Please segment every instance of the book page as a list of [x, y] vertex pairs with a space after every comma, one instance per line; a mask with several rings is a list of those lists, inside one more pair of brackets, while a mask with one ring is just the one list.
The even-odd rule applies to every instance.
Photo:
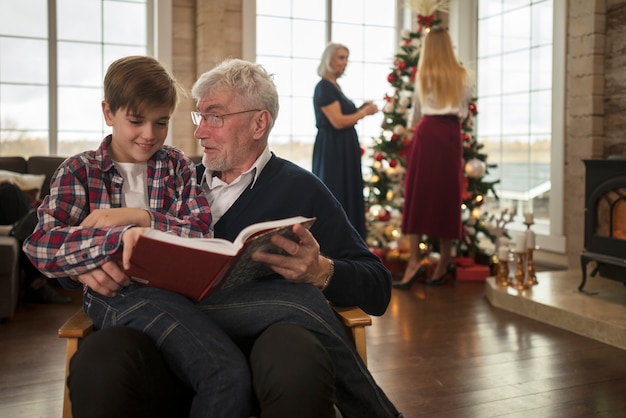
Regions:
[[241, 231], [233, 242], [239, 249], [247, 239], [258, 233], [266, 230], [270, 230], [289, 225], [294, 225], [300, 223], [305, 223], [310, 221], [314, 218], [308, 218], [301, 216], [294, 217], [277, 220], [262, 222], [250, 225]]
[[241, 245], [237, 245], [227, 240], [219, 238], [196, 238], [182, 237], [174, 234], [161, 231], [154, 229], [149, 229], [142, 235], [148, 238], [188, 248], [194, 248], [199, 250], [218, 253], [233, 256], [237, 254]]

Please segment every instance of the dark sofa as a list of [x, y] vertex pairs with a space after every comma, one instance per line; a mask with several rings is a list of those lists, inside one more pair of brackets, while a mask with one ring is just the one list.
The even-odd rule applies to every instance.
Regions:
[[[12, 237], [0, 236], [0, 320], [13, 317], [17, 303], [20, 289], [19, 282], [19, 246], [17, 241]], [[34, 156], [27, 159], [20, 157], [0, 157], [0, 170], [4, 170], [26, 174], [43, 174], [46, 176], [39, 196], [43, 197], [49, 193], [49, 185], [51, 177], [58, 166], [64, 161], [65, 157], [40, 156]]]

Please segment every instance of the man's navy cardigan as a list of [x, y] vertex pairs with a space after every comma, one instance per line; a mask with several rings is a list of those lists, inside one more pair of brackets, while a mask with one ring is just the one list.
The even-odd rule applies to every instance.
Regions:
[[[320, 250], [323, 255], [332, 258], [335, 264], [335, 272], [333, 278], [324, 293], [328, 300], [339, 306], [358, 306], [368, 313], [374, 315], [382, 315], [387, 308], [391, 295], [391, 276], [378, 257], [369, 250], [366, 244], [351, 225], [342, 207], [329, 190], [314, 174], [288, 161], [273, 155], [252, 187], [247, 188], [215, 225], [215, 237], [223, 238], [232, 241], [243, 228], [254, 223], [296, 216], [313, 217], [318, 218], [311, 228], [311, 232], [320, 245]], [[196, 166], [199, 184], [205, 169], [201, 163]]]

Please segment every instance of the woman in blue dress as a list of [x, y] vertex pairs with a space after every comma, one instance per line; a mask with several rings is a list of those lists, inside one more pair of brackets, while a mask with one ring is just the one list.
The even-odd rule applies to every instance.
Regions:
[[312, 171], [324, 182], [341, 204], [352, 224], [362, 237], [366, 238], [365, 215], [365, 205], [363, 195], [363, 183], [361, 167], [361, 150], [355, 126], [359, 120], [378, 111], [377, 106], [371, 102], [366, 102], [359, 108], [345, 96], [336, 80], [343, 75], [348, 62], [349, 50], [345, 45], [330, 42], [325, 49], [318, 70], [318, 75], [322, 78], [315, 88], [313, 102], [318, 132], [313, 150]]

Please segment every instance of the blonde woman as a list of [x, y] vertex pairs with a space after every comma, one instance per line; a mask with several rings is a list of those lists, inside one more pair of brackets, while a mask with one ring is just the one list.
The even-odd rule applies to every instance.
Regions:
[[[462, 188], [462, 135], [461, 122], [468, 112], [468, 104], [473, 92], [468, 71], [460, 65], [455, 55], [450, 37], [447, 31], [441, 28], [433, 28], [425, 37], [418, 67], [413, 104], [413, 114], [411, 126], [415, 132], [407, 156], [407, 173], [405, 181], [405, 199], [401, 231], [410, 239], [410, 257], [402, 280], [393, 287], [407, 290], [416, 280], [425, 280], [425, 284], [440, 285], [449, 282], [454, 283], [456, 272], [452, 254], [453, 241], [461, 238], [462, 228], [461, 218]], [[426, 279], [426, 268], [420, 265], [420, 256], [418, 245], [422, 234], [439, 240], [440, 259], [431, 279]]]

